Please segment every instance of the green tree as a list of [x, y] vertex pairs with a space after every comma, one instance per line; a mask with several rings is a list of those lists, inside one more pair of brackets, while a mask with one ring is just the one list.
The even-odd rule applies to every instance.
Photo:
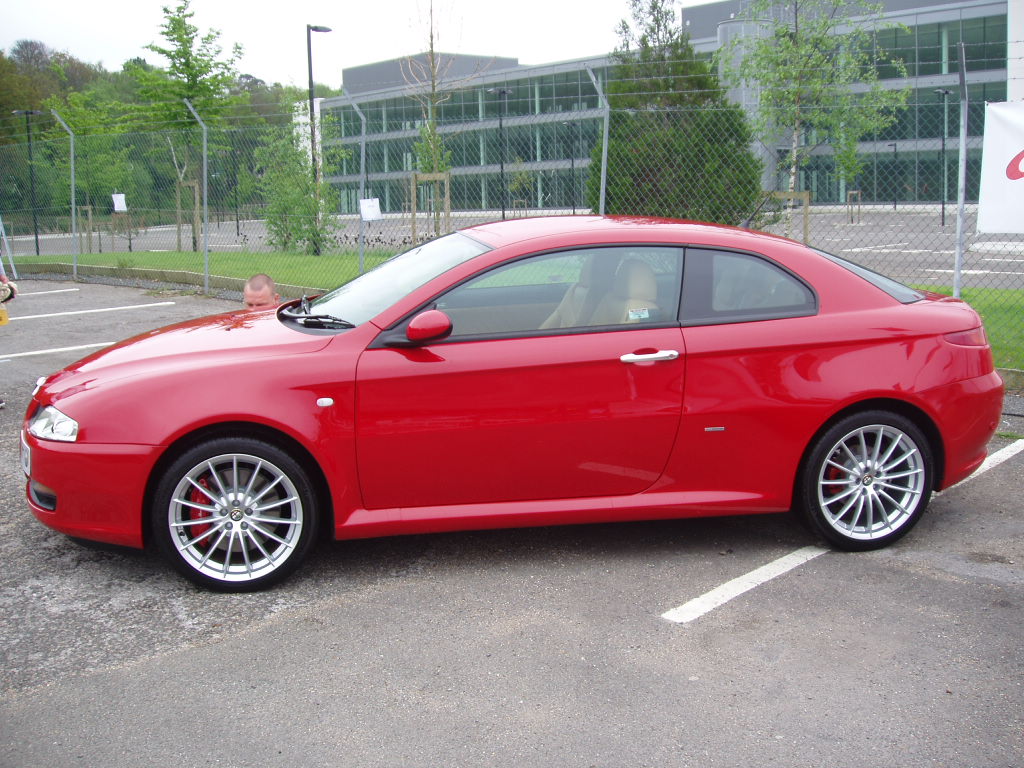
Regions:
[[[656, 114], [641, 112], [616, 114], [609, 143], [608, 162], [610, 170], [606, 194], [606, 213], [655, 216], [734, 224], [739, 224], [754, 212], [760, 197], [761, 162], [750, 150], [753, 134], [740, 109], [734, 106], [718, 106]], [[588, 196], [593, 202], [599, 193], [599, 179], [592, 173], [588, 180]]]
[[621, 20], [618, 27], [619, 45], [612, 55], [616, 65], [608, 90], [612, 106], [617, 109], [652, 109], [707, 105], [721, 102], [721, 88], [715, 75], [706, 63], [697, 59], [688, 36], [679, 24], [673, 0], [629, 0], [630, 19]]
[[166, 45], [150, 44], [145, 47], [167, 60], [167, 67], [163, 69], [135, 65], [132, 71], [139, 84], [139, 97], [151, 101], [150, 110], [165, 127], [175, 127], [192, 122], [193, 118], [184, 103], [186, 98], [208, 123], [215, 124], [235, 105], [245, 99], [244, 95], [233, 90], [238, 78], [236, 65], [242, 54], [242, 47], [236, 43], [226, 57], [219, 42], [221, 32], [212, 29], [202, 35], [191, 21], [195, 13], [190, 9], [190, 0], [181, 0], [175, 7], [163, 6], [164, 20], [160, 31]]
[[[111, 192], [125, 192], [131, 210], [172, 208], [173, 184], [167, 184], [165, 179], [174, 177], [173, 167], [151, 162], [155, 157], [166, 156], [166, 152], [152, 152], [152, 137], [133, 132], [139, 125], [138, 83], [133, 73], [136, 68], [155, 69], [140, 58], [126, 63], [121, 71], [113, 72], [97, 69], [96, 75], [81, 87], [51, 96], [44, 104], [45, 109], [56, 111], [76, 135], [75, 173], [77, 206], [93, 206], [94, 214], [105, 213], [111, 205]], [[50, 122], [46, 135], [48, 150], [47, 161], [58, 171], [65, 185], [70, 177], [69, 143], [66, 131], [57, 122]]]
[[32, 167], [28, 163], [28, 153], [13, 149], [0, 162], [5, 168], [0, 195], [0, 208], [32, 212], [35, 224], [45, 230], [54, 226], [54, 215], [66, 215], [67, 177], [62, 171], [59, 156], [68, 143], [64, 132], [56, 143], [50, 141], [50, 127], [55, 125], [48, 110], [50, 100], [79, 87], [85, 88], [99, 73], [99, 68], [84, 63], [64, 52], [56, 52], [40, 41], [20, 40], [13, 46], [10, 58], [0, 54], [0, 118], [6, 134], [0, 141], [23, 143], [27, 140], [25, 118], [11, 114], [15, 111], [30, 110], [43, 113], [30, 117], [33, 140]]
[[97, 102], [104, 101], [112, 102], [124, 110], [124, 117], [132, 115], [132, 105], [140, 105], [144, 99], [139, 95], [140, 85], [138, 75], [138, 70], [152, 70], [156, 68], [141, 58], [134, 58], [123, 63], [122, 68], [114, 72], [105, 72], [89, 84], [87, 91], [92, 94]]
[[265, 134], [265, 143], [255, 151], [260, 190], [266, 202], [265, 212], [269, 243], [281, 250], [300, 250], [313, 254], [322, 253], [328, 240], [336, 229], [331, 215], [338, 210], [338, 196], [336, 190], [328, 183], [314, 181], [308, 145], [290, 126], [285, 128], [269, 128]]
[[848, 182], [853, 182], [862, 164], [857, 152], [859, 140], [893, 124], [905, 106], [909, 89], [885, 88], [879, 80], [879, 68], [884, 65], [894, 67], [898, 77], [907, 77], [903, 63], [876, 47], [874, 32], [886, 26], [881, 21], [882, 6], [861, 0], [755, 0], [745, 9], [746, 19], [762, 28], [764, 34], [739, 38], [719, 51], [718, 58], [729, 83], [739, 86], [754, 86], [760, 91], [755, 124], [760, 136], [777, 137], [787, 145], [788, 192], [797, 192], [799, 169], [805, 164], [817, 146], [827, 142], [834, 152], [838, 173]]
[[24, 136], [18, 137], [20, 122], [13, 119], [12, 114], [14, 110], [34, 109], [40, 107], [40, 102], [36, 100], [37, 96], [29, 78], [19, 73], [17, 64], [0, 50], [0, 125], [5, 126], [0, 138], [0, 143], [24, 140]]
[[[231, 110], [228, 116], [230, 120], [248, 125], [257, 125], [262, 124], [284, 126], [293, 123], [295, 106], [307, 100], [307, 89], [276, 83], [268, 85], [265, 81], [247, 74], [241, 74], [232, 87], [232, 93], [241, 97]], [[317, 83], [314, 90], [317, 96], [327, 96], [324, 92], [331, 90]]]
[[104, 75], [104, 70], [97, 65], [88, 64], [65, 52], [55, 52], [51, 59], [50, 68], [59, 83], [60, 92], [65, 93], [76, 92], [84, 90], [94, 81]]
[[[131, 64], [128, 69], [138, 82], [139, 97], [151, 103], [136, 110], [140, 122], [146, 121], [148, 128], [164, 129], [164, 140], [176, 178], [175, 203], [177, 220], [182, 221], [181, 195], [201, 187], [201, 165], [199, 129], [184, 100], [191, 104], [208, 127], [217, 127], [229, 111], [246, 98], [245, 94], [232, 90], [237, 80], [236, 63], [243, 53], [241, 47], [235, 43], [230, 54], [225, 57], [219, 41], [220, 31], [211, 30], [202, 35], [191, 20], [195, 13], [190, 9], [190, 0], [181, 0], [175, 7], [163, 6], [164, 20], [160, 31], [166, 45], [149, 44], [147, 48], [167, 60], [167, 69], [152, 68], [140, 63]], [[198, 227], [192, 226], [192, 249], [199, 250]], [[198, 218], [196, 209], [191, 217], [194, 222]], [[218, 147], [209, 147], [211, 152], [217, 151]]]
[[[105, 97], [100, 91], [90, 89], [49, 98], [45, 106], [57, 112], [76, 135], [76, 199], [78, 205], [94, 206], [96, 213], [110, 204], [110, 194], [115, 190], [127, 194], [133, 205], [137, 203], [135, 182], [138, 174], [133, 172], [130, 157], [133, 149], [130, 137], [126, 134], [131, 106]], [[63, 178], [70, 179], [70, 161], [69, 146], [64, 128], [56, 123], [51, 123], [46, 135], [49, 163], [60, 170]]]
[[18, 40], [11, 49], [9, 58], [15, 65], [15, 70], [29, 91], [32, 108], [38, 108], [44, 100], [60, 91], [59, 75], [50, 68], [54, 52], [42, 42], [33, 40]]
[[422, 123], [419, 130], [420, 137], [413, 146], [418, 172], [434, 174], [448, 172], [452, 166], [451, 151], [446, 148], [443, 138], [437, 128], [436, 120]]
[[[616, 64], [608, 90], [612, 111], [608, 142], [608, 180], [604, 211], [615, 214], [649, 215], [732, 223], [739, 223], [755, 209], [760, 193], [761, 164], [751, 150], [752, 132], [739, 108], [726, 103], [719, 82], [707, 63], [698, 59], [678, 18], [671, 0], [629, 0], [631, 19], [622, 21], [619, 27], [620, 44], [614, 54]], [[592, 170], [586, 186], [589, 205], [596, 210], [600, 201], [600, 177]], [[598, 145], [593, 151], [591, 168], [600, 168], [602, 146]]]

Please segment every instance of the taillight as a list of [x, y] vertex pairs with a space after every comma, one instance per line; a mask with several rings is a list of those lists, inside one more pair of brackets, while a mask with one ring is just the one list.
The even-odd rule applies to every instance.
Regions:
[[969, 347], [983, 347], [988, 346], [987, 336], [982, 326], [977, 327], [969, 330], [945, 334], [944, 337], [947, 342], [955, 345]]

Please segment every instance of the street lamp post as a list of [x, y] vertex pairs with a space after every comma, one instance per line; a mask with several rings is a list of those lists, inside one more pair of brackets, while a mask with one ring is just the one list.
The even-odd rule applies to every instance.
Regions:
[[43, 113], [38, 110], [14, 110], [13, 114], [25, 117], [26, 133], [27, 137], [30, 183], [30, 197], [32, 212], [33, 227], [35, 247], [35, 255], [40, 255], [37, 213], [36, 204], [35, 181], [32, 146], [32, 139], [30, 117], [34, 115], [40, 115]]
[[[887, 144], [893, 148], [894, 160], [893, 175], [895, 176], [897, 171], [896, 168], [897, 162], [897, 145], [895, 141]], [[894, 181], [894, 187], [893, 198], [894, 196], [893, 206], [894, 212], [897, 207], [898, 185], [898, 179]]]
[[940, 157], [942, 165], [943, 175], [943, 179], [942, 198], [940, 210], [940, 223], [943, 228], [945, 225], [945, 203], [948, 197], [948, 166], [946, 158], [946, 138], [948, 130], [948, 106], [947, 97], [950, 95], [951, 91], [947, 89], [937, 89], [933, 92], [942, 96], [943, 106], [943, 122], [941, 138], [941, 146]]
[[[315, 214], [316, 220], [316, 231], [319, 232], [320, 201], [319, 192], [319, 170], [316, 152], [316, 137], [314, 107], [314, 86], [312, 62], [311, 42], [312, 32], [330, 32], [331, 28], [324, 26], [306, 24], [307, 46], [308, 86], [310, 137], [310, 149], [314, 199], [316, 206]], [[317, 234], [313, 243], [313, 250], [315, 255], [320, 255], [321, 251], [319, 235]]]
[[500, 160], [499, 164], [500, 172], [501, 197], [502, 213], [502, 220], [506, 219], [506, 201], [507, 191], [505, 181], [505, 172], [504, 168], [505, 164], [506, 144], [503, 122], [508, 97], [513, 91], [503, 88], [491, 88], [486, 91], [500, 97], [499, 112], [499, 140], [501, 145], [500, 150]]
[[316, 144], [314, 110], [314, 86], [312, 62], [311, 43], [312, 32], [326, 33], [332, 31], [330, 27], [306, 24], [307, 40], [308, 87], [310, 133], [311, 144], [310, 148], [312, 164], [312, 172], [314, 184], [318, 183], [318, 168], [316, 156]]

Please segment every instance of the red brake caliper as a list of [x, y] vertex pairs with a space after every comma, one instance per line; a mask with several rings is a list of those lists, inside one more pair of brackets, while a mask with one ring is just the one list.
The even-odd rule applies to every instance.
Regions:
[[[844, 472], [837, 467], [833, 466], [830, 466], [825, 473], [825, 480], [839, 480], [844, 477]], [[845, 486], [841, 484], [831, 485], [833, 484], [827, 484], [823, 490], [831, 496], [837, 495], [843, 491]]]
[[[210, 504], [211, 498], [196, 488], [193, 488], [189, 495], [189, 501], [199, 504]], [[211, 530], [212, 525], [208, 524], [191, 525], [191, 533], [192, 537], [199, 536]], [[190, 509], [191, 519], [199, 519], [213, 517], [210, 511], [198, 509]], [[209, 489], [209, 485], [205, 476], [198, 479], [198, 485], [205, 489]], [[195, 543], [201, 546], [207, 546], [211, 537], [207, 536]]]

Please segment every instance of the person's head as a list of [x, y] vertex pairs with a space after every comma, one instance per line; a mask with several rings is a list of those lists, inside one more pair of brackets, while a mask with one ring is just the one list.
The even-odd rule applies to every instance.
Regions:
[[268, 275], [260, 273], [252, 276], [247, 280], [243, 289], [243, 300], [247, 310], [257, 310], [275, 307], [282, 301], [277, 293], [274, 281]]

